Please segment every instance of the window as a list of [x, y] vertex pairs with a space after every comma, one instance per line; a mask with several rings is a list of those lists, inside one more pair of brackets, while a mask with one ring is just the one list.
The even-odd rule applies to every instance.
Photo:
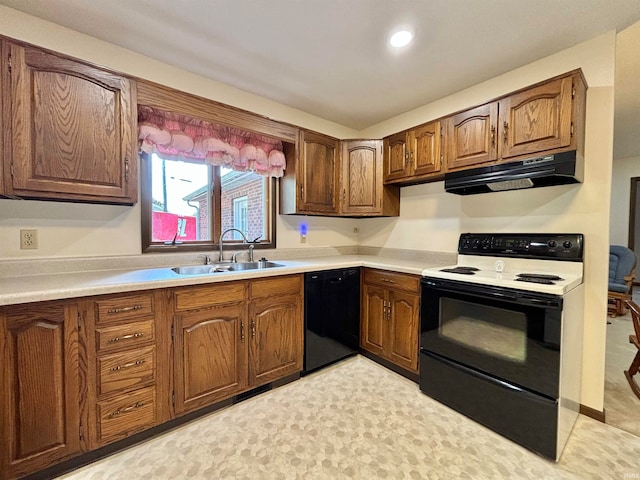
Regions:
[[[248, 199], [247, 195], [242, 197], [234, 198], [233, 201], [233, 222], [231, 227], [236, 228], [244, 232], [248, 232], [247, 210], [248, 206]], [[240, 236], [237, 232], [233, 232], [236, 234], [235, 238], [240, 240]], [[226, 227], [223, 223], [223, 229]]]
[[[275, 221], [273, 209], [274, 180], [251, 172], [240, 172], [195, 161], [164, 158], [154, 153], [142, 155], [142, 232], [143, 252], [187, 250], [210, 250], [216, 247], [221, 233], [228, 228], [236, 228], [244, 232], [249, 240], [260, 239], [260, 244], [256, 247], [275, 248]], [[241, 234], [235, 232], [225, 235], [225, 243], [242, 242]]]

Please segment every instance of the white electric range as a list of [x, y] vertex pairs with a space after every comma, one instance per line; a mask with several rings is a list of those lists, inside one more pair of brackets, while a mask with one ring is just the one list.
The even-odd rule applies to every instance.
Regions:
[[462, 234], [459, 239], [457, 264], [447, 267], [424, 269], [422, 281], [420, 348], [420, 388], [426, 394], [543, 456], [558, 460], [577, 417], [580, 404], [584, 289], [582, 285], [584, 240], [582, 234]]

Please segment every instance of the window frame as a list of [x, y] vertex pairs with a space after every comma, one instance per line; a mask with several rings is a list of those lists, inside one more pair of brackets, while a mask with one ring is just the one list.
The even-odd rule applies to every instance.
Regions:
[[[152, 181], [151, 154], [141, 153], [139, 157], [140, 164], [141, 218], [141, 241], [142, 253], [157, 253], [196, 252], [211, 251], [219, 249], [219, 240], [221, 232], [221, 186], [220, 167], [207, 165], [212, 186], [209, 201], [211, 206], [210, 225], [211, 239], [206, 241], [184, 242], [169, 243], [152, 241], [152, 213], [153, 209], [152, 194]], [[276, 244], [276, 179], [265, 177], [265, 212], [268, 216], [265, 223], [269, 229], [271, 238], [267, 240], [261, 239], [255, 245], [255, 249], [274, 249]], [[224, 245], [246, 246], [241, 240], [235, 240], [230, 237], [224, 239]], [[186, 162], [203, 163], [184, 158], [179, 160]]]

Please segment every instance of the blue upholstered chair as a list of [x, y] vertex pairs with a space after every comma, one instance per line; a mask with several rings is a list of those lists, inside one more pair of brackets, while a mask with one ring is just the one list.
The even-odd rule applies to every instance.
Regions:
[[608, 312], [610, 316], [616, 316], [624, 314], [626, 310], [626, 301], [631, 299], [631, 292], [637, 259], [635, 253], [627, 247], [616, 245], [610, 245], [609, 269], [608, 298]]

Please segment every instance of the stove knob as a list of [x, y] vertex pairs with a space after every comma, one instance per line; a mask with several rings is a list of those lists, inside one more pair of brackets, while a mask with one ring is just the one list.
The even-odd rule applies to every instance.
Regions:
[[570, 249], [572, 246], [572, 242], [570, 241], [567, 241], [563, 242], [563, 247], [567, 249]]
[[556, 246], [556, 242], [553, 240], [551, 240], [547, 242], [548, 247], [551, 248], [555, 248]]

